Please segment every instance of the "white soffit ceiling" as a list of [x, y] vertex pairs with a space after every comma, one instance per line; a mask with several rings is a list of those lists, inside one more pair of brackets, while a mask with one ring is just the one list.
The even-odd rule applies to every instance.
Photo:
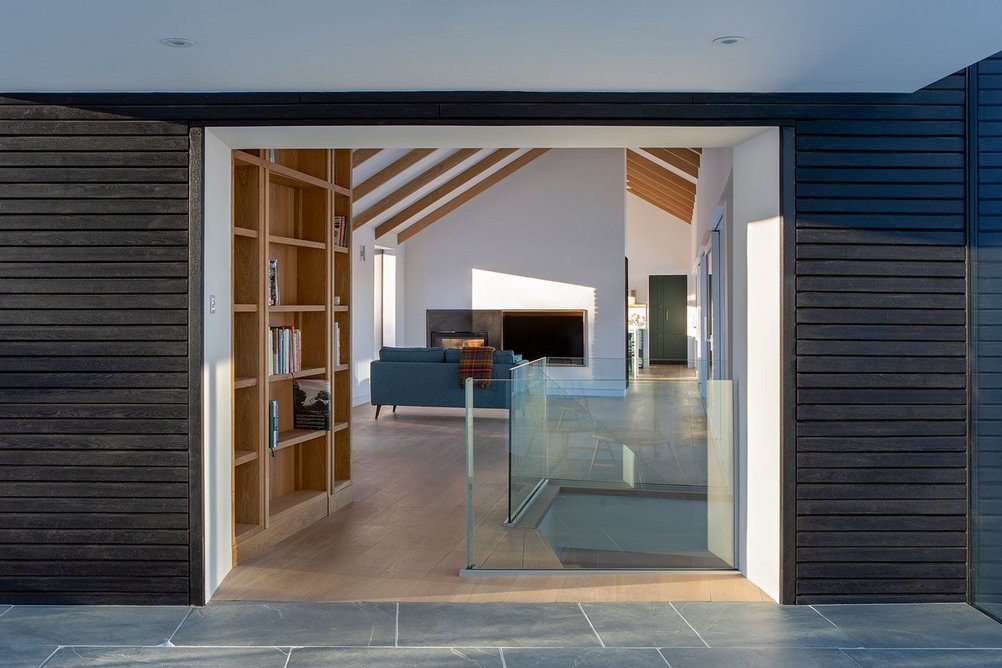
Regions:
[[[911, 92], [1002, 49], [1002, 0], [511, 0], [0, 0], [0, 92], [114, 91], [330, 91], [443, 90], [767, 92]], [[169, 37], [191, 38], [196, 45], [185, 49], [165, 48], [158, 40]], [[742, 44], [722, 48], [711, 43], [715, 37], [738, 34], [749, 38]]]
[[212, 128], [208, 131], [231, 148], [251, 148], [263, 146], [279, 146], [289, 148], [486, 148], [490, 147], [593, 148], [617, 148], [647, 146], [688, 147], [732, 147], [768, 129], [756, 126], [709, 127], [643, 126], [381, 126], [249, 126]]

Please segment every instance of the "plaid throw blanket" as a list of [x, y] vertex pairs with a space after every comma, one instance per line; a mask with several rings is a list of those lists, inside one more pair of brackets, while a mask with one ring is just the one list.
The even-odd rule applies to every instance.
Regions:
[[493, 355], [496, 350], [492, 347], [475, 347], [471, 346], [460, 348], [459, 377], [460, 387], [465, 387], [466, 378], [474, 378], [474, 387], [484, 388], [489, 387], [492, 370]]

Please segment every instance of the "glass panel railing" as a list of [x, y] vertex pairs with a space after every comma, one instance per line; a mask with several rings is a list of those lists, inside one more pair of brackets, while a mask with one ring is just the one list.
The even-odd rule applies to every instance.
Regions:
[[[468, 456], [472, 483], [468, 497], [471, 521], [468, 536], [472, 567], [496, 569], [589, 568], [730, 568], [734, 563], [733, 387], [730, 381], [706, 379], [702, 396], [695, 369], [677, 367], [627, 380], [625, 360], [538, 361], [515, 368], [511, 379], [483, 381], [471, 392], [505, 392], [511, 397], [505, 443], [499, 442], [496, 418], [469, 408]], [[497, 486], [507, 473], [507, 485]]]
[[541, 359], [514, 367], [511, 372], [510, 434], [510, 489], [508, 513], [509, 522], [522, 509], [545, 482], [547, 475], [547, 460], [549, 449], [547, 422], [547, 383], [545, 371], [546, 359]]

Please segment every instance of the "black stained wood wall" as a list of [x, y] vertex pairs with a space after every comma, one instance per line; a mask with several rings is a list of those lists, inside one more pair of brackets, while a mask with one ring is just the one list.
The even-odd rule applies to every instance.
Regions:
[[977, 115], [976, 157], [971, 167], [977, 171], [977, 178], [972, 182], [975, 208], [972, 212], [971, 246], [972, 360], [972, 520], [972, 598], [974, 603], [997, 618], [1002, 620], [1002, 55], [979, 63], [976, 74], [978, 83], [974, 108]]
[[188, 124], [147, 120], [99, 120], [101, 115], [66, 107], [21, 104], [4, 99], [0, 105], [0, 374], [0, 602], [187, 603], [190, 599], [189, 517], [188, 230]]
[[918, 94], [929, 103], [912, 109], [884, 107], [880, 119], [797, 120], [796, 316], [797, 386], [796, 601], [803, 603], [854, 601], [963, 600], [966, 592], [967, 525], [967, 393], [965, 187], [965, 76], [953, 76]]
[[[0, 246], [14, 262], [1, 267], [5, 314], [19, 323], [1, 336], [9, 351], [2, 380], [4, 481], [18, 478], [17, 486], [0, 488], [0, 521], [8, 522], [0, 548], [0, 599], [133, 601], [184, 599], [184, 518], [186, 436], [198, 427], [184, 422], [185, 353], [182, 303], [186, 299], [185, 126], [244, 124], [714, 124], [779, 125], [795, 132], [787, 213], [796, 213], [786, 229], [794, 242], [787, 316], [791, 333], [784, 458], [789, 484], [784, 491], [785, 603], [965, 600], [968, 539], [965, 121], [966, 73], [958, 73], [912, 95], [587, 94], [468, 93], [136, 95], [10, 96], [0, 107], [6, 134], [0, 140]], [[106, 497], [128, 491], [139, 503], [106, 503]], [[133, 570], [111, 574], [108, 558]], [[55, 582], [35, 574], [58, 572]]]

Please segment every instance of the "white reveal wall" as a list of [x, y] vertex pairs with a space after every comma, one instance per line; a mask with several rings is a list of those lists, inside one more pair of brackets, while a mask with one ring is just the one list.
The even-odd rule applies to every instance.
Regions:
[[[231, 149], [208, 130], [205, 134], [204, 173], [205, 205], [203, 218], [204, 232], [204, 257], [210, 260], [203, 263], [203, 317], [204, 327], [203, 350], [203, 425], [204, 451], [205, 591], [208, 600], [232, 566], [232, 507], [230, 495], [233, 466], [232, 421], [232, 315]], [[216, 312], [210, 312], [210, 301], [214, 297]]]
[[553, 149], [408, 240], [404, 266], [405, 346], [426, 346], [426, 310], [431, 309], [587, 309], [589, 334], [586, 353], [593, 357], [622, 358], [625, 354], [623, 327], [625, 302], [624, 284], [625, 230], [625, 152], [621, 149]]
[[781, 380], [782, 284], [781, 225], [779, 214], [780, 169], [779, 164], [779, 130], [769, 129], [733, 148], [732, 312], [732, 374], [737, 391], [740, 495], [738, 525], [740, 550], [739, 561], [747, 578], [777, 601], [780, 594], [781, 496]]
[[[636, 291], [637, 304], [649, 304], [649, 275], [686, 275], [690, 277], [689, 284], [693, 286], [692, 273], [694, 264], [692, 252], [692, 226], [631, 193], [626, 194], [626, 235], [628, 264], [629, 288]], [[650, 345], [644, 345], [644, 360], [649, 360]], [[646, 332], [646, 340], [650, 341], [649, 328]], [[694, 295], [690, 304], [694, 304]]]
[[352, 406], [369, 402], [369, 391], [370, 363], [376, 356], [376, 338], [375, 327], [377, 322], [374, 309], [378, 303], [375, 292], [376, 288], [375, 273], [373, 227], [368, 226], [352, 231], [352, 295], [351, 323], [352, 359]]

